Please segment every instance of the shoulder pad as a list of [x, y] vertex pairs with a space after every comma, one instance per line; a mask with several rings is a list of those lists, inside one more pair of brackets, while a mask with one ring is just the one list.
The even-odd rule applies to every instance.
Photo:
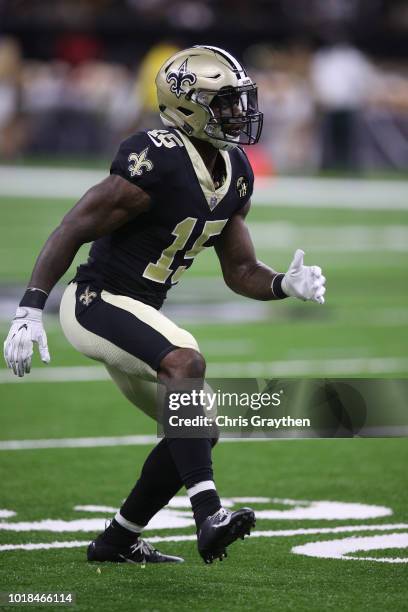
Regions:
[[162, 181], [163, 177], [170, 172], [173, 161], [173, 156], [164, 154], [168, 149], [184, 146], [180, 138], [168, 130], [150, 130], [133, 134], [122, 142], [110, 168], [110, 173], [119, 175], [140, 187], [148, 193], [153, 192]]

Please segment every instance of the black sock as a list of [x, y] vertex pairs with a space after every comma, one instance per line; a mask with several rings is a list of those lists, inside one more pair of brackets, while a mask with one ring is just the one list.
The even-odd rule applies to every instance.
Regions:
[[180, 489], [183, 484], [168, 448], [167, 440], [163, 439], [151, 452], [148, 456], [143, 466], [139, 479], [119, 511], [122, 517], [131, 522], [143, 526], [147, 524], [153, 516], [169, 502]]
[[[188, 491], [197, 528], [198, 528], [207, 516], [214, 514], [221, 506], [220, 500], [215, 488], [213, 481], [213, 476], [211, 456], [212, 441], [207, 438], [169, 438], [167, 441], [169, 450], [182, 481]], [[196, 494], [192, 494], [192, 490], [200, 483], [208, 483], [201, 486]]]
[[130, 546], [140, 534], [141, 530], [135, 529], [136, 525], [142, 527], [148, 524], [151, 518], [170, 501], [183, 485], [168, 449], [166, 439], [163, 439], [149, 454], [144, 464], [139, 478], [134, 487], [121, 507], [119, 520], [124, 519], [132, 524], [132, 531], [119, 523], [116, 516], [102, 536], [106, 543], [119, 546]]
[[[143, 466], [139, 479], [120, 509], [120, 516], [134, 524], [141, 526], [147, 525], [151, 518], [169, 502], [184, 485], [170, 451], [171, 441], [164, 438], [149, 454]], [[183, 469], [183, 477], [188, 488], [199, 482], [212, 480], [211, 457], [211, 447], [215, 445], [216, 440], [200, 440], [194, 439], [183, 441], [188, 444], [173, 444], [173, 452], [181, 459], [187, 451], [187, 463]], [[190, 498], [197, 529], [204, 519], [219, 509], [221, 504], [218, 495], [214, 489], [201, 492]], [[107, 543], [120, 546], [127, 546], [133, 543], [140, 532], [130, 531], [113, 519], [110, 525], [103, 534], [103, 538]], [[195, 470], [189, 464], [188, 455], [191, 453], [196, 459], [201, 457]], [[209, 462], [209, 468], [205, 465]]]
[[108, 544], [125, 548], [129, 546], [134, 543], [140, 534], [129, 530], [123, 527], [114, 519], [113, 519], [110, 524], [105, 530], [101, 536], [104, 542]]
[[220, 509], [221, 505], [220, 499], [215, 489], [207, 489], [191, 497], [190, 498], [195, 521], [196, 523], [197, 531], [206, 518]]

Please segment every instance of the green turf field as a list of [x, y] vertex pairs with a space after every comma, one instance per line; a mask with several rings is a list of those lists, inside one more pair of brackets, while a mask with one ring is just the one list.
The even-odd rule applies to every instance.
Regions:
[[[162, 550], [185, 556], [186, 564], [174, 567], [100, 566], [100, 573], [84, 559], [85, 543], [102, 527], [132, 485], [150, 445], [0, 450], [0, 590], [75, 592], [78, 610], [270, 610], [408, 610], [407, 567], [408, 493], [406, 470], [408, 447], [405, 439], [343, 439], [221, 443], [213, 453], [219, 492], [238, 507], [238, 498], [250, 498], [260, 517], [253, 537], [231, 547], [228, 560], [206, 567], [196, 553], [189, 507], [171, 507], [148, 533]], [[275, 304], [255, 303], [235, 296], [221, 285], [218, 262], [210, 252], [202, 253], [168, 301], [174, 319], [195, 335], [207, 359], [212, 376], [261, 376], [270, 371], [285, 375], [407, 377], [408, 367], [408, 284], [406, 245], [408, 211], [286, 208], [283, 201], [280, 207], [257, 207], [255, 202], [249, 219], [260, 258], [277, 269], [285, 270], [296, 246], [305, 247], [307, 263], [321, 264], [328, 279], [327, 303], [323, 306], [290, 301]], [[46, 317], [52, 363], [46, 368], [36, 362], [31, 381], [39, 371], [63, 373], [64, 382], [7, 382], [9, 373], [0, 371], [0, 441], [155, 434], [154, 423], [130, 406], [109, 381], [73, 381], [73, 368], [95, 366], [68, 346], [52, 312]], [[0, 197], [0, 289], [23, 286], [41, 244], [72, 203], [68, 200]], [[14, 310], [11, 298], [2, 307], [1, 334], [8, 332], [7, 312]], [[5, 545], [20, 545], [45, 544], [40, 550], [6, 549]], [[328, 557], [345, 555], [356, 559], [319, 557], [327, 540]], [[179, 520], [187, 524], [175, 528], [171, 522]], [[52, 543], [63, 543], [60, 548], [44, 548]], [[399, 562], [373, 561], [365, 557], [393, 560]], [[295, 554], [292, 548], [311, 545]], [[37, 524], [46, 519], [64, 522]], [[352, 538], [378, 538], [372, 542]], [[89, 505], [94, 509], [73, 509]], [[1, 510], [17, 513], [11, 517]]]
[[[186, 564], [174, 567], [101, 566], [101, 573], [85, 562], [85, 546], [65, 549], [1, 552], [0, 577], [1, 590], [73, 591], [77, 594], [77, 610], [101, 609], [106, 610], [240, 610], [244, 609], [311, 610], [407, 610], [407, 565], [353, 560], [321, 559], [297, 555], [290, 551], [294, 546], [324, 540], [338, 541], [344, 537], [372, 535], [370, 531], [350, 533], [252, 537], [231, 547], [228, 560], [206, 567], [199, 558], [193, 541], [157, 543], [162, 549], [185, 557]], [[387, 533], [380, 526], [407, 522], [406, 464], [408, 459], [406, 440], [363, 440], [307, 441], [290, 442], [221, 444], [214, 454], [218, 486], [224, 496], [287, 498], [302, 500], [327, 500], [386, 506], [393, 510], [393, 515], [383, 518], [359, 520], [258, 520], [257, 531], [270, 531], [331, 528], [342, 526], [377, 526], [376, 535]], [[104, 517], [107, 513], [74, 512], [73, 506], [88, 504], [118, 506], [146, 453], [147, 446], [121, 448], [38, 450], [1, 453], [2, 506], [17, 513], [13, 521], [37, 521], [46, 519], [62, 519], [66, 521], [83, 518]], [[1, 532], [1, 544], [85, 541], [95, 532], [77, 532], [49, 533], [43, 526], [43, 531]], [[191, 526], [187, 528], [151, 530], [149, 534], [159, 536], [194, 534]], [[282, 511], [288, 506], [272, 502], [253, 504], [257, 509], [274, 508]], [[125, 418], [133, 432], [138, 429], [138, 419]], [[394, 557], [406, 557], [406, 552], [400, 549], [388, 551]], [[66, 429], [49, 428], [53, 435], [66, 436]], [[71, 417], [60, 419], [49, 410], [49, 420], [69, 421]], [[102, 408], [100, 420], [109, 419], [109, 410]], [[94, 434], [105, 429], [95, 422]], [[380, 551], [382, 558], [387, 551]]]
[[[196, 337], [211, 367], [210, 375], [262, 375], [260, 363], [289, 362], [288, 367], [282, 366], [284, 375], [309, 375], [406, 376], [408, 369], [408, 276], [406, 250], [408, 242], [408, 210], [380, 210], [302, 209], [279, 207], [257, 207], [255, 200], [248, 220], [253, 232], [259, 258], [279, 270], [286, 270], [296, 246], [302, 246], [306, 252], [306, 263], [319, 263], [327, 278], [328, 291], [325, 307], [288, 300], [278, 303], [259, 303], [236, 296], [223, 286], [217, 259], [211, 250], [201, 253], [179, 284], [169, 295], [168, 302], [186, 307], [174, 318], [178, 323], [186, 326]], [[72, 204], [71, 200], [3, 198], [0, 202], [2, 221], [0, 248], [0, 283], [14, 285], [26, 282], [37, 253], [46, 238]], [[48, 326], [54, 366], [87, 362], [71, 351], [62, 338], [57, 323], [50, 321]], [[226, 363], [256, 364], [242, 368], [226, 367]], [[205, 304], [204, 312], [194, 316], [196, 303]], [[76, 261], [84, 260], [87, 250], [85, 246]], [[0, 323], [0, 331], [6, 331], [7, 325], [4, 321]], [[218, 362], [224, 363], [223, 370], [211, 365]], [[219, 307], [215, 313], [208, 306]], [[65, 278], [73, 277], [71, 270]]]

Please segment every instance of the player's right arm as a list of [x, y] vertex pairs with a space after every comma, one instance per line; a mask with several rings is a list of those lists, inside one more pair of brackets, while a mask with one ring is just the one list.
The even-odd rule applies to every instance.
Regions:
[[118, 175], [112, 174], [100, 183], [88, 190], [85, 194], [63, 219], [59, 226], [52, 232], [38, 256], [26, 291], [20, 303], [4, 346], [4, 356], [7, 364], [17, 376], [22, 376], [30, 371], [33, 343], [38, 342], [41, 357], [44, 362], [49, 362], [49, 356], [46, 336], [42, 323], [42, 310], [48, 295], [54, 286], [67, 270], [81, 246], [113, 231], [149, 209], [150, 197], [145, 191]]
[[110, 233], [148, 209], [150, 204], [150, 196], [137, 186], [117, 175], [111, 175], [100, 183], [88, 190], [85, 194], [63, 219], [61, 223], [49, 237], [39, 255], [34, 267], [29, 283], [29, 287], [35, 287], [43, 290], [48, 294], [57, 282], [68, 269], [80, 247], [85, 243], [90, 242], [102, 236]]

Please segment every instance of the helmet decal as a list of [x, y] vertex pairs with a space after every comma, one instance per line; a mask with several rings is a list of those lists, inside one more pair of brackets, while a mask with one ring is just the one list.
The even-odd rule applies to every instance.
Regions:
[[229, 53], [223, 49], [214, 46], [204, 45], [195, 45], [194, 48], [202, 48], [214, 51], [224, 58], [232, 67], [236, 72], [241, 73], [247, 78], [247, 73], [244, 67]]
[[178, 69], [167, 73], [166, 78], [167, 83], [171, 83], [170, 90], [173, 93], [179, 98], [181, 94], [186, 92], [183, 88], [184, 83], [191, 85], [195, 83], [197, 79], [195, 74], [193, 72], [189, 72], [187, 67], [188, 57], [182, 63]]

